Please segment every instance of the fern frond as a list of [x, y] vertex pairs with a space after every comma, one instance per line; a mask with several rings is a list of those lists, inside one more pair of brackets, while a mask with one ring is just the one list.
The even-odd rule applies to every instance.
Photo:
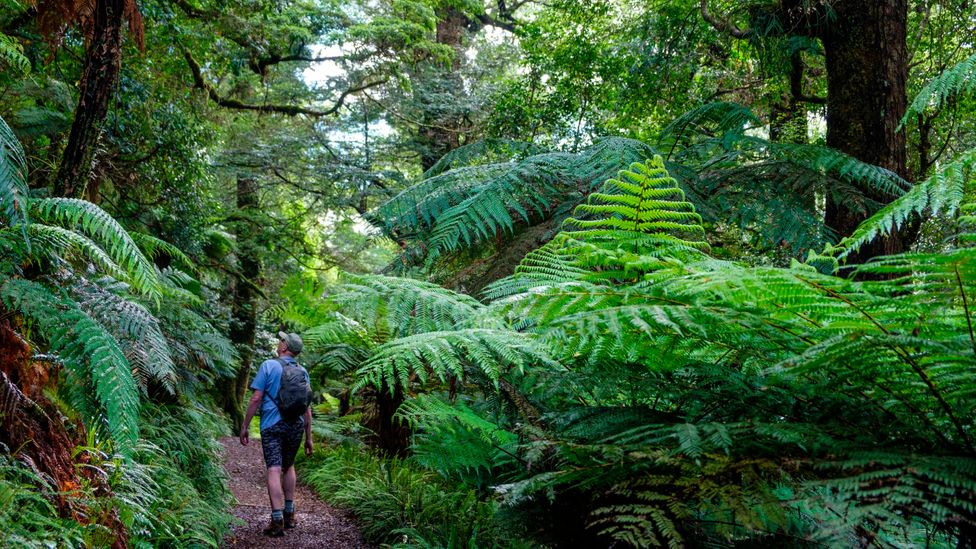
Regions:
[[24, 56], [22, 47], [18, 41], [0, 31], [0, 65], [5, 66], [20, 75], [25, 75], [29, 73], [31, 69], [30, 61]]
[[172, 260], [181, 267], [192, 273], [196, 271], [196, 267], [192, 260], [178, 247], [170, 243], [148, 234], [134, 231], [127, 231], [130, 236], [147, 258], [154, 260], [160, 255], [168, 256]]
[[[748, 128], [761, 126], [761, 120], [749, 108], [737, 103], [727, 102], [710, 102], [684, 113], [662, 130], [658, 138], [658, 145], [661, 149], [671, 148], [683, 142], [688, 143], [701, 136], [711, 137], [733, 135], [742, 135]], [[729, 138], [725, 137], [727, 143]]]
[[[14, 278], [0, 286], [0, 296], [7, 307], [18, 311], [38, 325], [40, 334], [48, 341], [51, 349], [77, 378], [94, 387], [94, 396], [102, 410], [113, 440], [122, 454], [130, 454], [138, 437], [139, 394], [137, 385], [132, 376], [131, 367], [115, 339], [72, 301], [55, 295], [38, 283]], [[76, 393], [84, 391], [84, 387], [74, 387]], [[81, 398], [91, 398], [91, 395], [80, 394]]]
[[518, 226], [530, 225], [549, 218], [568, 200], [572, 204], [597, 187], [618, 170], [653, 153], [647, 145], [638, 141], [620, 138], [605, 138], [578, 154], [560, 153], [539, 154], [516, 161], [458, 168], [441, 173], [420, 182], [371, 212], [369, 219], [394, 239], [408, 238], [413, 244], [404, 259], [408, 264], [419, 258], [426, 258], [429, 265], [443, 255], [468, 247], [477, 247], [499, 235], [510, 234]]
[[157, 319], [145, 307], [99, 285], [82, 280], [78, 280], [73, 288], [76, 300], [81, 308], [110, 332], [120, 344], [128, 361], [133, 367], [133, 374], [143, 389], [147, 390], [150, 380], [157, 381], [172, 394], [176, 393], [177, 379], [176, 368], [171, 357], [172, 352]]
[[951, 162], [941, 167], [924, 181], [915, 185], [909, 192], [887, 205], [871, 217], [860, 224], [853, 234], [844, 239], [835, 246], [828, 247], [825, 253], [842, 259], [877, 238], [898, 230], [915, 215], [952, 215], [960, 209], [967, 194], [972, 191], [974, 181], [976, 164], [976, 149], [965, 153]]
[[956, 65], [948, 69], [924, 86], [914, 99], [900, 122], [900, 127], [905, 125], [907, 121], [930, 108], [938, 108], [945, 104], [950, 98], [966, 94], [976, 89], [976, 55], [972, 55]]
[[530, 365], [539, 364], [552, 368], [557, 365], [548, 355], [546, 349], [538, 344], [532, 336], [504, 330], [470, 328], [461, 330], [422, 333], [395, 339], [377, 347], [369, 359], [357, 373], [359, 387], [371, 384], [380, 387], [385, 383], [391, 386], [408, 386], [411, 375], [415, 375], [421, 383], [427, 383], [432, 376], [445, 383], [450, 377], [464, 379], [468, 368], [478, 371], [496, 385], [500, 375], [510, 369], [523, 370]]
[[26, 228], [29, 223], [28, 214], [30, 206], [29, 190], [27, 184], [27, 164], [21, 144], [5, 121], [0, 117], [0, 213], [3, 217], [2, 221], [9, 226], [20, 225], [23, 238], [27, 240]]
[[454, 149], [442, 157], [422, 175], [422, 179], [427, 179], [458, 168], [487, 164], [502, 161], [517, 161], [523, 158], [544, 153], [544, 148], [536, 144], [527, 142], [507, 139], [487, 138]]
[[666, 264], [658, 258], [664, 256], [687, 259], [700, 257], [709, 250], [700, 216], [665, 168], [662, 157], [656, 156], [645, 164], [633, 163], [628, 170], [619, 171], [618, 179], [609, 179], [599, 192], [591, 194], [587, 203], [577, 206], [573, 215], [564, 222], [564, 230], [547, 244], [524, 257], [513, 276], [490, 285], [485, 295], [497, 298], [534, 287], [577, 281], [633, 281]]
[[379, 340], [454, 328], [473, 315], [482, 306], [477, 300], [430, 283], [411, 279], [373, 275], [359, 275], [343, 274], [342, 283], [326, 293], [326, 300], [345, 316], [353, 320]]
[[38, 220], [51, 224], [59, 224], [70, 230], [79, 230], [96, 241], [125, 272], [126, 278], [135, 288], [152, 297], [158, 298], [160, 293], [158, 276], [155, 268], [143, 254], [127, 231], [109, 214], [94, 204], [79, 199], [61, 198], [46, 198], [32, 201], [32, 213]]

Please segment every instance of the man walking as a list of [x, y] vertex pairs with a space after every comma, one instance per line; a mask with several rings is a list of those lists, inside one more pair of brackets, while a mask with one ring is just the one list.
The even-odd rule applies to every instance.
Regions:
[[311, 455], [313, 448], [311, 433], [311, 392], [308, 372], [296, 362], [295, 357], [303, 350], [303, 343], [298, 334], [279, 332], [278, 359], [269, 360], [262, 363], [250, 387], [253, 391], [240, 434], [241, 445], [248, 445], [248, 427], [260, 405], [260, 427], [262, 447], [267, 470], [267, 482], [272, 511], [270, 524], [263, 532], [266, 536], [279, 537], [284, 535], [284, 529], [296, 527], [294, 503], [296, 476], [294, 461], [304, 433], [305, 439], [304, 447], [306, 455]]

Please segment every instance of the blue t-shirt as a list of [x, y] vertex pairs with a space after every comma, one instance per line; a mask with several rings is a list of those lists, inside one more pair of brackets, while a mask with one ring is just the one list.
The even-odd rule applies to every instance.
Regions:
[[[282, 364], [276, 359], [266, 361], [261, 364], [254, 380], [249, 387], [253, 390], [260, 390], [264, 391], [260, 415], [260, 430], [264, 431], [280, 421], [281, 417], [273, 398], [277, 396], [281, 384]], [[291, 356], [280, 357], [291, 365], [298, 365]], [[309, 373], [299, 365], [307, 381], [309, 380]]]

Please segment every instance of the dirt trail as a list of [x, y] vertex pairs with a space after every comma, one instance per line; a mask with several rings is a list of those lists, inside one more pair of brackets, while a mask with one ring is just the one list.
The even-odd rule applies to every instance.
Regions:
[[300, 478], [295, 497], [297, 528], [287, 530], [284, 538], [270, 538], [263, 535], [262, 530], [268, 525], [270, 513], [266, 482], [266, 474], [259, 440], [252, 440], [247, 447], [241, 446], [237, 438], [225, 437], [220, 440], [224, 448], [224, 465], [229, 477], [229, 486], [238, 503], [232, 513], [247, 524], [235, 527], [225, 540], [224, 547], [233, 549], [270, 548], [309, 549], [313, 548], [356, 549], [369, 547], [363, 541], [356, 526], [349, 516], [321, 501], [309, 487], [302, 485]]

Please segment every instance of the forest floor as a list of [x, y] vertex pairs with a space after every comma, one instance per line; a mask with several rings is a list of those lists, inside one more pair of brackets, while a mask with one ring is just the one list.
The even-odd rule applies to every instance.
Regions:
[[235, 526], [224, 542], [224, 547], [236, 549], [267, 548], [309, 549], [314, 548], [339, 549], [356, 549], [369, 547], [363, 541], [356, 525], [348, 515], [330, 506], [319, 499], [310, 488], [302, 484], [300, 479], [296, 489], [295, 502], [297, 528], [286, 530], [286, 536], [279, 538], [270, 538], [263, 535], [262, 531], [269, 523], [270, 513], [266, 482], [266, 474], [260, 441], [253, 438], [248, 446], [242, 446], [236, 437], [225, 437], [220, 440], [224, 448], [223, 456], [224, 466], [229, 478], [229, 488], [238, 502], [232, 513], [246, 524]]

